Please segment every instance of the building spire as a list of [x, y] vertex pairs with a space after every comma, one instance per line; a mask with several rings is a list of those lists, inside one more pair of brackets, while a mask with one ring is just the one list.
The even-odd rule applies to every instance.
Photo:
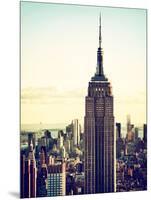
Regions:
[[101, 35], [101, 14], [100, 12], [99, 25], [99, 48], [101, 48], [101, 38], [102, 40]]
[[101, 30], [101, 14], [100, 12], [99, 21], [99, 46], [97, 52], [97, 66], [95, 76], [91, 78], [93, 79], [90, 80], [95, 81], [107, 81], [107, 79], [104, 74], [103, 69], [103, 51], [101, 45], [102, 41]]
[[100, 12], [99, 23], [99, 47], [97, 53], [97, 74], [100, 76], [104, 76], [103, 67], [103, 57], [102, 52], [103, 54], [101, 46], [102, 39], [101, 36], [101, 14]]

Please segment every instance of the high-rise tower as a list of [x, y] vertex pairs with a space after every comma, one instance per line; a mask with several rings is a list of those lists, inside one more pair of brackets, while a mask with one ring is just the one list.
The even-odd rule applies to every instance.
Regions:
[[101, 14], [99, 21], [100, 22], [99, 29], [99, 47], [97, 53], [97, 67], [95, 75], [92, 77], [88, 87], [88, 93], [85, 100], [85, 116], [84, 123], [85, 145], [85, 168], [84, 166], [85, 172], [85, 193], [88, 194], [110, 192], [114, 192], [114, 127], [113, 104], [113, 97], [110, 83], [104, 74], [103, 69], [103, 56], [101, 44], [102, 40], [101, 35]]
[[35, 157], [34, 152], [32, 140], [31, 141], [29, 148], [28, 156], [26, 158], [24, 154], [22, 158], [22, 165], [21, 173], [22, 171], [21, 177], [22, 175], [21, 184], [22, 184], [21, 191], [21, 198], [29, 198], [36, 197], [36, 193], [37, 187], [36, 189], [37, 174], [37, 170]]
[[116, 123], [116, 140], [121, 139], [121, 123]]
[[75, 146], [79, 145], [80, 141], [80, 125], [78, 119], [74, 119], [72, 122], [72, 126], [73, 138], [74, 145], [77, 145]]

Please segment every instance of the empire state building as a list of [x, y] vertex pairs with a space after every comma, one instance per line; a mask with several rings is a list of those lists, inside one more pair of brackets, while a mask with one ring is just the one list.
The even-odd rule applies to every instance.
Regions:
[[85, 99], [85, 113], [84, 124], [85, 146], [85, 156], [84, 154], [85, 160], [84, 164], [85, 178], [85, 194], [101, 193], [114, 192], [114, 144], [114, 126], [113, 103], [113, 97], [110, 83], [104, 74], [103, 69], [103, 59], [101, 43], [102, 38], [101, 37], [101, 17], [100, 15], [99, 36], [99, 45], [97, 53], [97, 67], [95, 75], [92, 77], [88, 87], [88, 93]]

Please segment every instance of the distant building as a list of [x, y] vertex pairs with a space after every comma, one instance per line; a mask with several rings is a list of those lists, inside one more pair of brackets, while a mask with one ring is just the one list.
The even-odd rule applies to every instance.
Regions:
[[35, 149], [36, 143], [36, 134], [34, 132], [30, 132], [29, 134], [28, 132], [28, 148], [30, 148], [30, 147], [31, 141], [33, 145], [33, 149]]
[[46, 138], [51, 138], [51, 132], [49, 130], [45, 130], [44, 134]]
[[50, 165], [48, 167], [48, 173], [47, 182], [48, 186], [47, 191], [47, 195], [48, 197], [53, 196], [62, 196], [66, 195], [66, 170], [65, 163], [60, 163], [62, 164], [58, 164]]
[[70, 140], [68, 139], [67, 138], [64, 142], [65, 150], [66, 148], [67, 153], [70, 153]]
[[[47, 163], [48, 156], [47, 155], [48, 150], [46, 142], [46, 139], [45, 136], [41, 137], [40, 145], [39, 149], [42, 154], [43, 151], [45, 159], [46, 163]], [[41, 154], [40, 153], [40, 155], [41, 155]]]
[[61, 154], [62, 158], [66, 158], [66, 150], [64, 146], [62, 146], [61, 150]]
[[38, 169], [37, 178], [37, 197], [42, 197], [47, 196], [47, 167], [46, 162], [45, 153], [43, 148], [41, 148], [40, 157], [40, 165]]
[[43, 166], [41, 165], [46, 164], [46, 160], [45, 153], [43, 148], [41, 148], [40, 157], [40, 166]]
[[128, 142], [125, 146], [125, 155], [134, 155], [135, 153], [135, 146], [134, 142]]
[[57, 146], [60, 150], [63, 146], [64, 140], [64, 136], [63, 131], [59, 131], [58, 133]]
[[66, 132], [70, 140], [73, 136], [72, 133], [72, 123], [67, 126], [66, 127]]
[[134, 136], [135, 134], [132, 130], [128, 132], [126, 136], [126, 140], [129, 142], [133, 142], [134, 140]]
[[147, 124], [144, 124], [143, 127], [143, 139], [146, 144], [147, 142]]
[[46, 147], [47, 146], [46, 137], [44, 136], [42, 137], [41, 138], [41, 146], [45, 146]]
[[49, 157], [49, 161], [48, 165], [54, 165], [55, 162], [55, 158], [54, 157], [50, 155]]
[[121, 137], [121, 123], [116, 123], [116, 140], [120, 139]]
[[47, 195], [47, 173], [48, 175], [47, 171], [47, 167], [46, 164], [42, 164], [42, 165], [39, 169], [37, 175], [37, 197], [46, 197]]
[[49, 149], [52, 149], [54, 141], [51, 135], [51, 132], [49, 130], [45, 130], [44, 135], [44, 136], [46, 139], [46, 143], [47, 151], [49, 151]]
[[135, 132], [134, 128], [134, 124], [131, 124], [131, 122], [130, 115], [127, 115], [127, 128], [126, 141], [129, 142], [134, 142], [135, 136], [134, 130]]
[[70, 141], [70, 151], [73, 152], [74, 150], [74, 140], [72, 138]]
[[78, 119], [74, 119], [72, 122], [72, 131], [73, 135], [74, 145], [76, 145], [76, 146], [80, 144], [80, 137], [81, 129]]
[[138, 138], [139, 134], [139, 130], [136, 126], [135, 128], [134, 131], [135, 129], [134, 136], [134, 140], [135, 142]]
[[124, 140], [121, 138], [120, 138], [116, 140], [116, 157], [117, 159], [121, 157], [122, 156], [125, 149], [125, 147]]
[[131, 122], [130, 115], [127, 115], [127, 134], [130, 130], [131, 132]]

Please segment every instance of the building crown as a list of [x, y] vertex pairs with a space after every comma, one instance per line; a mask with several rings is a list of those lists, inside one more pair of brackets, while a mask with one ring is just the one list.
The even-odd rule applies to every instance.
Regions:
[[101, 45], [102, 41], [101, 30], [101, 14], [100, 12], [99, 23], [99, 45], [97, 53], [97, 65], [96, 72], [94, 76], [94, 77], [91, 78], [92, 81], [107, 81], [107, 79], [104, 74], [103, 67], [103, 51]]

